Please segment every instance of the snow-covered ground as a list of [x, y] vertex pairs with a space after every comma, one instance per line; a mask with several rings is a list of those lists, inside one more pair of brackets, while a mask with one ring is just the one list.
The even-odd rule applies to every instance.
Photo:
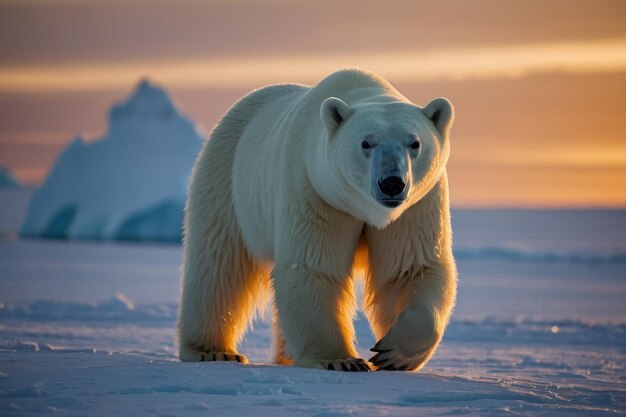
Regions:
[[[0, 416], [51, 414], [85, 416], [135, 415], [140, 416], [289, 416], [560, 415], [613, 415], [626, 413], [626, 211], [458, 211], [454, 212], [455, 246], [460, 272], [458, 302], [454, 318], [436, 355], [421, 373], [385, 372], [358, 374], [271, 366], [271, 330], [267, 318], [259, 318], [240, 349], [253, 363], [247, 366], [234, 363], [179, 363], [175, 356], [175, 321], [181, 246], [14, 240], [0, 240]], [[356, 323], [360, 351], [366, 358], [374, 341], [364, 320], [359, 316]]]

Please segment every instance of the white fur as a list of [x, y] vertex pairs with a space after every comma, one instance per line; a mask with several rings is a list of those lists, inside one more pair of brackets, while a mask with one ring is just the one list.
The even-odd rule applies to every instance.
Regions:
[[[207, 352], [233, 353], [257, 307], [263, 304], [270, 283], [273, 287], [276, 311], [277, 362], [306, 367], [325, 367], [339, 360], [349, 364], [356, 356], [352, 320], [355, 308], [353, 270], [365, 270], [365, 308], [381, 350], [376, 362], [391, 369], [418, 369], [431, 357], [442, 336], [455, 301], [456, 271], [452, 255], [446, 167], [449, 151], [448, 132], [454, 115], [449, 101], [439, 98], [423, 109], [414, 105], [379, 76], [352, 68], [334, 73], [312, 88], [289, 84], [272, 86], [254, 91], [235, 104], [220, 121], [205, 144], [194, 167], [186, 209], [182, 287], [179, 320], [179, 346], [181, 360], [205, 360]], [[364, 136], [382, 146], [394, 146], [406, 161], [409, 192], [404, 202], [391, 210], [375, 200], [370, 189], [375, 168], [360, 144]], [[408, 133], [415, 134], [420, 140], [420, 151], [408, 151]]]

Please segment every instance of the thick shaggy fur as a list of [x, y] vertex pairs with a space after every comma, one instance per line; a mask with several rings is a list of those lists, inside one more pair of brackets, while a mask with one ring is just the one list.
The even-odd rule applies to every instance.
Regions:
[[[184, 361], [221, 360], [247, 361], [236, 348], [257, 308], [263, 305], [272, 289], [275, 303], [276, 363], [342, 370], [368, 370], [368, 365], [356, 355], [352, 321], [355, 309], [353, 271], [365, 271], [365, 309], [378, 341], [372, 363], [384, 369], [414, 370], [424, 365], [439, 344], [452, 310], [456, 292], [456, 272], [452, 251], [446, 168], [449, 151], [448, 131], [452, 122], [452, 107], [446, 99], [437, 99], [423, 109], [412, 104], [380, 76], [358, 70], [345, 70], [332, 74], [313, 87], [288, 84], [257, 89], [236, 103], [218, 123], [196, 161], [186, 206], [182, 287], [178, 328], [180, 358]], [[372, 180], [382, 169], [362, 146], [363, 137], [376, 142], [381, 148], [394, 146], [408, 168], [403, 174], [408, 180], [406, 198], [398, 207], [387, 207], [373, 197]], [[420, 139], [420, 151], [410, 151], [404, 142], [407, 132]]]

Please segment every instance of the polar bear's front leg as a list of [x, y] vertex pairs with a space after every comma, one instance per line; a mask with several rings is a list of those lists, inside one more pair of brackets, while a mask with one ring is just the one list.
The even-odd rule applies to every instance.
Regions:
[[370, 359], [381, 370], [416, 370], [421, 368], [435, 352], [450, 318], [456, 297], [457, 273], [452, 251], [452, 241], [447, 186], [445, 173], [439, 183], [420, 201], [408, 209], [396, 220], [383, 229], [366, 228], [369, 267], [364, 294], [365, 310], [375, 335], [379, 341], [372, 350], [377, 353]]
[[[434, 353], [442, 337], [449, 320], [454, 303], [456, 288], [456, 274], [454, 264], [450, 263], [423, 268], [412, 276], [399, 281], [396, 285], [403, 287], [403, 292], [407, 293], [406, 306], [397, 316], [384, 335], [371, 350], [376, 353], [369, 361], [383, 370], [416, 370], [421, 368], [430, 358]], [[391, 319], [390, 315], [393, 309], [387, 309], [387, 322]], [[386, 314], [379, 309], [379, 315]]]
[[287, 351], [292, 355], [295, 366], [343, 371], [370, 371], [369, 364], [359, 357], [353, 345], [354, 333], [352, 318], [354, 310], [354, 290], [352, 280], [348, 276], [334, 277], [295, 262], [290, 265], [276, 265], [273, 273], [276, 304], [283, 333], [286, 339]]
[[286, 200], [277, 216], [283, 221], [276, 231], [274, 254], [274, 268], [271, 275], [275, 294], [275, 304], [281, 329], [286, 343], [286, 352], [295, 366], [343, 371], [370, 371], [365, 359], [358, 358], [353, 342], [355, 338], [352, 320], [355, 312], [355, 293], [351, 273], [357, 248], [363, 231], [363, 222], [333, 208], [322, 200], [306, 186], [304, 190], [296, 190], [286, 195], [298, 195], [298, 199]]

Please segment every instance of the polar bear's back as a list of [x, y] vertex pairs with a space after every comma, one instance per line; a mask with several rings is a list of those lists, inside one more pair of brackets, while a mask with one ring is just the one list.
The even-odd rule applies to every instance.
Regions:
[[271, 259], [273, 248], [273, 231], [274, 205], [277, 199], [276, 188], [281, 152], [279, 142], [286, 137], [280, 132], [286, 128], [285, 115], [298, 104], [301, 99], [311, 89], [306, 86], [294, 84], [280, 84], [266, 87], [253, 92], [238, 102], [225, 117], [231, 118], [228, 124], [243, 128], [238, 138], [233, 162], [232, 177], [232, 188], [234, 209], [241, 232], [248, 248], [257, 258]]
[[331, 96], [338, 97], [342, 96], [351, 91], [366, 88], [372, 88], [380, 90], [384, 90], [395, 94], [400, 95], [390, 83], [376, 74], [363, 70], [355, 68], [350, 68], [337, 71], [320, 81], [311, 91], [311, 95], [319, 96], [322, 101], [326, 98]]

